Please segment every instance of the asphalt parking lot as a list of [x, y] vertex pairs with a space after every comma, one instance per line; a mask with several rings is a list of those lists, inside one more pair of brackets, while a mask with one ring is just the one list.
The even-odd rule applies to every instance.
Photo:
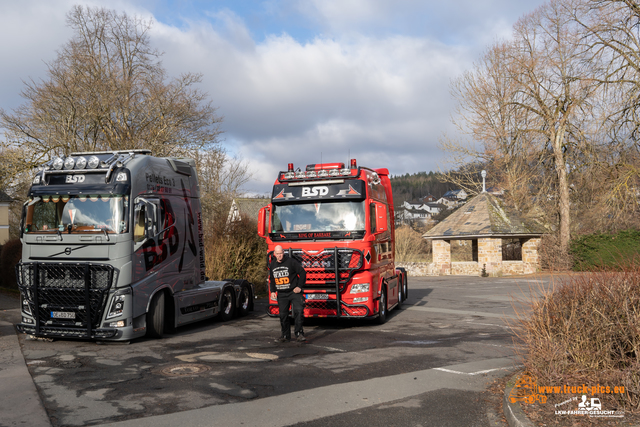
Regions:
[[[403, 426], [503, 426], [500, 415], [486, 399], [486, 390], [491, 381], [512, 371], [518, 363], [510, 324], [515, 322], [516, 311], [527, 310], [521, 301], [533, 298], [553, 280], [548, 276], [491, 278], [450, 276], [442, 277], [410, 278], [408, 299], [399, 310], [394, 310], [386, 324], [378, 325], [371, 322], [324, 319], [307, 321], [305, 327], [308, 343], [273, 343], [279, 332], [278, 320], [265, 315], [266, 300], [256, 300], [256, 311], [248, 316], [227, 322], [216, 320], [203, 322], [178, 329], [177, 333], [160, 340], [138, 340], [125, 345], [66, 340], [44, 341], [18, 335], [21, 352], [52, 426], [110, 425], [127, 426], [208, 426], [212, 425], [275, 426], [295, 425], [318, 426], [390, 425]], [[20, 315], [17, 309], [6, 309], [0, 312], [2, 320]]]

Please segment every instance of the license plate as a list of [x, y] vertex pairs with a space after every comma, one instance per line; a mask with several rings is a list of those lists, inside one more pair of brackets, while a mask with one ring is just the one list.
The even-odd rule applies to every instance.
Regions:
[[75, 319], [75, 313], [73, 312], [62, 312], [52, 311], [51, 314], [51, 318], [62, 319]]
[[324, 293], [316, 293], [312, 294], [308, 294], [306, 295], [306, 299], [311, 300], [328, 300], [328, 294]]

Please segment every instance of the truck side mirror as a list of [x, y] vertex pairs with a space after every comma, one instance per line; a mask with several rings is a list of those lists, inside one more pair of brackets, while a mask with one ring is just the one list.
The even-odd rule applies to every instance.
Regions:
[[267, 212], [269, 211], [269, 207], [264, 207], [259, 210], [258, 219], [258, 226], [257, 224], [258, 230], [258, 235], [261, 237], [265, 237], [267, 233], [266, 231], [266, 227], [268, 224]]
[[374, 202], [375, 204], [376, 223], [376, 227], [375, 234], [380, 234], [388, 231], [387, 222], [388, 224], [387, 217], [387, 207], [384, 203]]

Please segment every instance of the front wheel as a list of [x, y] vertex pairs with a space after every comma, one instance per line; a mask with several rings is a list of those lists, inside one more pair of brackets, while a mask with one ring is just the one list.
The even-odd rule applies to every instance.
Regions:
[[235, 301], [233, 293], [231, 287], [228, 287], [223, 290], [223, 292], [220, 303], [221, 307], [220, 308], [221, 312], [220, 314], [223, 321], [231, 320], [234, 316], [235, 312]]
[[149, 337], [162, 338], [164, 333], [165, 309], [165, 297], [164, 292], [161, 291], [153, 296], [146, 318], [147, 328], [147, 334]]
[[387, 318], [387, 307], [386, 288], [383, 288], [383, 290], [380, 297], [378, 305], [379, 305], [379, 314], [377, 319], [377, 323], [379, 324], [383, 324], [386, 322]]

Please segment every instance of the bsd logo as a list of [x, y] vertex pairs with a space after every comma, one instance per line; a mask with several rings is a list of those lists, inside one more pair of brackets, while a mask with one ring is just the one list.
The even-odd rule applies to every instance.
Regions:
[[85, 176], [83, 175], [68, 175], [67, 174], [65, 183], [81, 183], [85, 181]]
[[319, 196], [324, 196], [328, 194], [329, 190], [329, 188], [325, 186], [318, 186], [314, 187], [303, 187], [302, 190], [302, 197]]

